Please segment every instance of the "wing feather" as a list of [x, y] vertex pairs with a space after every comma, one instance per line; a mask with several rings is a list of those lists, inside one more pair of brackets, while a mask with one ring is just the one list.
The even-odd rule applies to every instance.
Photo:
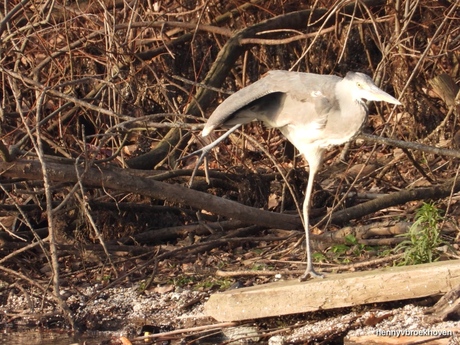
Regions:
[[[312, 125], [322, 129], [327, 123], [327, 113], [335, 102], [334, 86], [341, 78], [333, 76], [328, 76], [313, 74], [277, 70], [268, 72], [267, 76], [229, 96], [225, 101], [218, 106], [208, 120], [202, 133], [204, 137], [214, 129], [221, 126], [231, 126], [238, 123], [244, 124], [256, 120], [260, 120], [272, 127], [281, 127], [291, 124], [291, 119], [302, 116], [295, 108], [302, 104], [302, 108], [314, 114], [311, 119]], [[293, 114], [287, 114], [290, 110]], [[309, 120], [304, 118], [304, 122]]]

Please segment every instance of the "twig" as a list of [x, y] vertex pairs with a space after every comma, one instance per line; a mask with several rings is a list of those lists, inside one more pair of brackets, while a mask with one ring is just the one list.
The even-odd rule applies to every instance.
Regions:
[[6, 69], [0, 66], [0, 71], [14, 78], [23, 82], [28, 86], [36, 89], [47, 94], [58, 97], [73, 103], [82, 107], [87, 108], [106, 115], [126, 120], [131, 120], [134, 118], [129, 116], [118, 114], [111, 110], [102, 107], [96, 106], [92, 104], [56, 90], [49, 88], [42, 84], [36, 81], [21, 74], [8, 69]]
[[387, 145], [408, 149], [416, 150], [434, 154], [439, 155], [460, 158], [460, 151], [434, 147], [423, 144], [405, 141], [372, 135], [367, 133], [362, 133], [358, 136], [369, 141]]
[[176, 330], [172, 331], [149, 335], [137, 337], [130, 340], [137, 341], [155, 338], [159, 338], [166, 337], [173, 335], [201, 331], [206, 331], [216, 329], [226, 328], [231, 327], [236, 327], [242, 324], [238, 322], [224, 322], [222, 323], [209, 325], [193, 327], [189, 328]]

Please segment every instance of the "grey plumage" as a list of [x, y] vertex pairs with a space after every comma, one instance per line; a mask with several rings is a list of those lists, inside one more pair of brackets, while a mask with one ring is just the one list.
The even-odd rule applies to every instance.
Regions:
[[394, 104], [401, 104], [398, 100], [378, 88], [367, 75], [356, 72], [349, 72], [344, 79], [335, 76], [283, 71], [271, 71], [265, 77], [233, 94], [217, 107], [206, 123], [201, 135], [205, 136], [218, 127], [231, 128], [224, 136], [197, 152], [202, 152], [199, 163], [209, 150], [243, 124], [256, 120], [264, 122], [267, 127], [278, 128], [306, 159], [309, 165], [310, 173], [306, 191], [303, 212], [307, 245], [307, 268], [300, 280], [304, 280], [311, 276], [321, 276], [313, 270], [310, 246], [308, 216], [314, 177], [321, 164], [324, 151], [329, 147], [346, 143], [358, 134], [367, 117], [367, 107], [364, 100], [375, 101], [384, 101]]

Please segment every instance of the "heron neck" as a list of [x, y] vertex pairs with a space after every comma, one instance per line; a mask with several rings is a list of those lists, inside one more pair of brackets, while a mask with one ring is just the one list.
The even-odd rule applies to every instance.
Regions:
[[343, 118], [356, 118], [356, 114], [361, 114], [363, 121], [366, 116], [369, 109], [363, 99], [354, 97], [354, 96], [351, 92], [351, 98], [350, 95], [351, 86], [347, 85], [346, 81], [342, 81], [336, 84], [336, 99], [339, 105], [340, 113]]

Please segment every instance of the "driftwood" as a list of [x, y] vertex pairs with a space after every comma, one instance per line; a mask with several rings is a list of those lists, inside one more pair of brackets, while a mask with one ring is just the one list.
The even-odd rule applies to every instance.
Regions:
[[425, 314], [429, 315], [429, 320], [434, 323], [442, 321], [451, 320], [458, 320], [460, 315], [460, 285], [457, 285], [451, 290], [447, 293], [432, 307], [426, 310]]
[[305, 282], [291, 281], [284, 281], [234, 290], [212, 295], [205, 306], [205, 313], [219, 321], [235, 321], [284, 315], [373, 303], [417, 298], [440, 294], [448, 291], [454, 286], [460, 284], [460, 260], [451, 261], [371, 271], [328, 275], [323, 279], [316, 279]]

